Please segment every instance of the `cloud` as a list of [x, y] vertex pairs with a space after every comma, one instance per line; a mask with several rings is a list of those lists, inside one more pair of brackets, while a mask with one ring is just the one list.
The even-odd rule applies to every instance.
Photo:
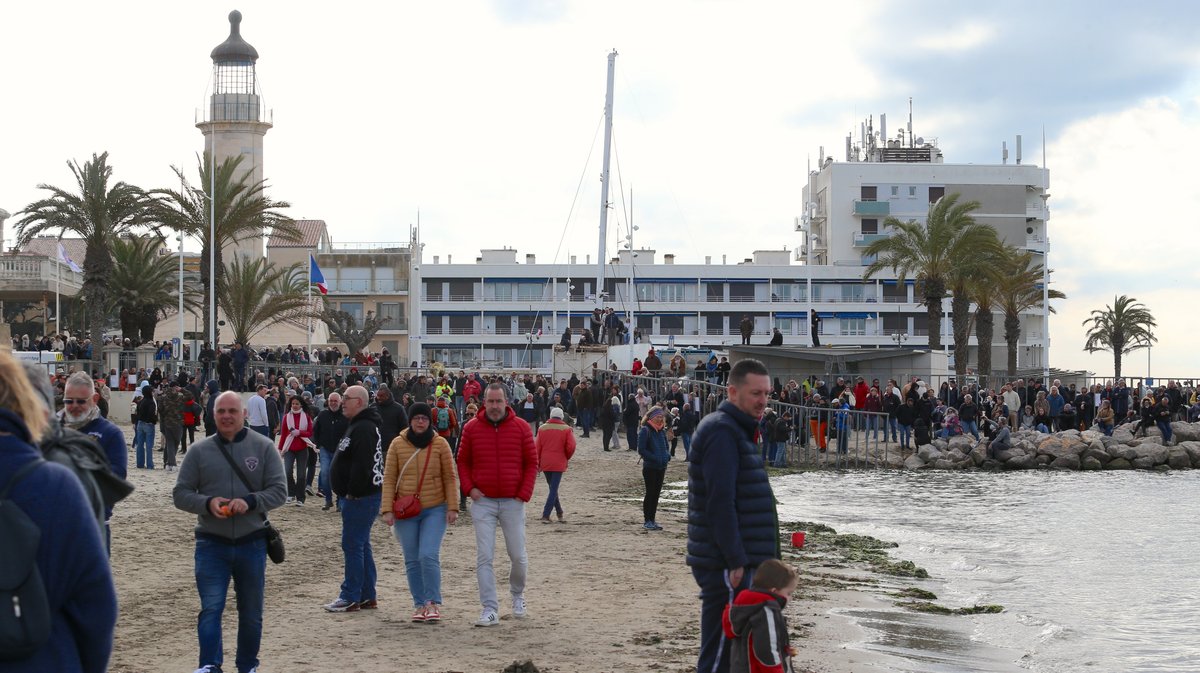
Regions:
[[996, 34], [996, 29], [994, 25], [989, 26], [979, 23], [971, 22], [963, 24], [944, 33], [940, 32], [917, 39], [914, 44], [917, 48], [927, 51], [943, 53], [948, 52], [961, 52], [976, 49], [992, 41]]

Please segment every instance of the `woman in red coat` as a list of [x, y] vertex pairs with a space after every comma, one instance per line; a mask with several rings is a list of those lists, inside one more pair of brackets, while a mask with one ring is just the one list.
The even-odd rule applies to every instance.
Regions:
[[548, 422], [540, 426], [536, 439], [536, 446], [538, 453], [538, 470], [543, 472], [549, 487], [549, 494], [540, 520], [544, 523], [551, 523], [550, 515], [552, 508], [555, 512], [560, 523], [565, 521], [564, 514], [558, 495], [561, 479], [576, 448], [576, 443], [572, 428], [563, 421], [563, 410], [559, 407], [552, 407]]
[[[313, 421], [303, 399], [294, 395], [289, 402], [289, 409], [282, 419], [278, 448], [284, 460], [285, 471], [288, 479], [288, 502], [294, 502], [296, 506], [302, 506], [305, 500], [306, 475], [308, 460], [307, 450], [309, 445], [308, 440], [313, 434]], [[295, 466], [295, 475], [292, 474]]]

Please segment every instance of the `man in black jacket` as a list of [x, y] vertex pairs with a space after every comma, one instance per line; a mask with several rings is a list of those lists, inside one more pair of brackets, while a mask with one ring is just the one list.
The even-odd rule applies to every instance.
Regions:
[[363, 386], [351, 386], [346, 390], [343, 400], [343, 413], [350, 421], [346, 434], [339, 442], [331, 470], [331, 485], [338, 498], [343, 523], [342, 546], [344, 557], [344, 577], [338, 598], [323, 607], [330, 612], [348, 612], [376, 608], [376, 572], [370, 540], [371, 528], [380, 509], [383, 474], [383, 453], [379, 412], [369, 405], [369, 394]]
[[317, 445], [319, 452], [320, 469], [318, 487], [326, 500], [322, 510], [327, 511], [333, 507], [333, 495], [330, 477], [332, 462], [339, 443], [348, 428], [349, 421], [341, 411], [342, 397], [335, 392], [330, 394], [326, 401], [327, 408], [321, 411], [315, 420], [313, 441]]
[[408, 422], [406, 410], [392, 396], [391, 390], [386, 387], [380, 387], [376, 394], [373, 408], [378, 412], [380, 419], [379, 427], [381, 436], [384, 464], [386, 464], [386, 455], [392, 441], [400, 432], [407, 428]]

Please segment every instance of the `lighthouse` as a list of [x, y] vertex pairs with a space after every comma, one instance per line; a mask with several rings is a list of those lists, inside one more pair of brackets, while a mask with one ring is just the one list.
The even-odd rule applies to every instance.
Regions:
[[[213, 74], [210, 102], [202, 121], [196, 124], [205, 138], [204, 154], [215, 158], [215, 166], [219, 166], [230, 157], [243, 156], [240, 169], [248, 175], [248, 184], [252, 185], [263, 180], [263, 143], [265, 134], [272, 126], [262, 100], [256, 74], [257, 50], [243, 39], [240, 32], [241, 13], [235, 9], [229, 14], [230, 32], [228, 38], [212, 50]], [[230, 252], [249, 258], [263, 257], [264, 247], [262, 236], [244, 240], [224, 250], [226, 262], [231, 261]]]

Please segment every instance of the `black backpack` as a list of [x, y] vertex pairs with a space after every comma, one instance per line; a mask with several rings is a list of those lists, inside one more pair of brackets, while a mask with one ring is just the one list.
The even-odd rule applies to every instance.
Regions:
[[44, 462], [40, 459], [31, 462], [17, 471], [0, 492], [0, 558], [0, 661], [16, 661], [30, 657], [49, 641], [51, 631], [51, 617], [49, 604], [36, 559], [41, 533], [35, 523], [8, 496], [13, 486]]
[[133, 492], [134, 486], [113, 472], [107, 457], [94, 437], [54, 422], [40, 443], [40, 448], [45, 459], [65, 466], [75, 474], [88, 498], [92, 510], [97, 519], [102, 539], [104, 535], [106, 511]]

